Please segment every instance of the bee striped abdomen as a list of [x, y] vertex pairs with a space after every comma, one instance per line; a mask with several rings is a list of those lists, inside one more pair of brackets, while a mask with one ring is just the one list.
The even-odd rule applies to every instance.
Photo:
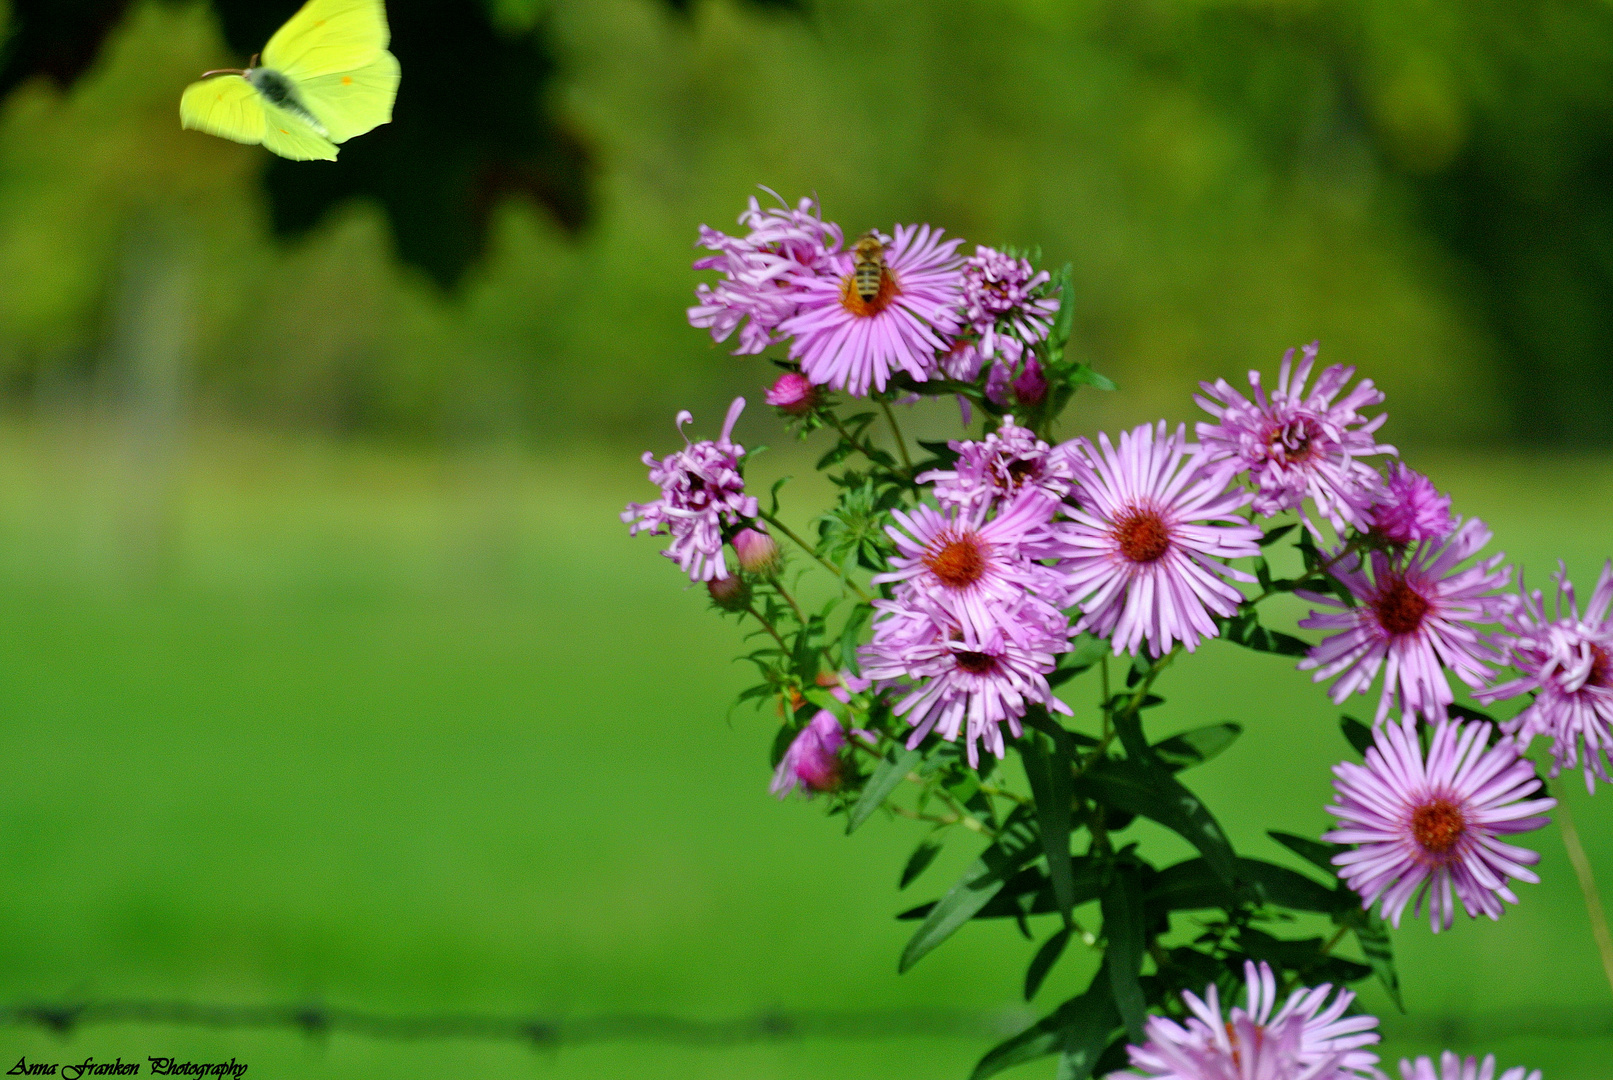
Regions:
[[853, 264], [851, 276], [844, 280], [843, 303], [856, 314], [864, 317], [876, 314], [887, 306], [897, 292], [895, 281], [884, 259], [884, 245], [875, 233], [871, 231], [862, 236], [852, 248]]

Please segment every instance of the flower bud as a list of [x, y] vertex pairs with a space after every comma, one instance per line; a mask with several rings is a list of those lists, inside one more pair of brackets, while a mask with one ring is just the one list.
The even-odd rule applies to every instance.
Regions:
[[771, 536], [763, 532], [747, 528], [741, 530], [734, 536], [732, 543], [742, 568], [749, 573], [770, 574], [777, 570], [780, 556], [779, 548]]
[[715, 605], [726, 611], [741, 611], [749, 606], [749, 589], [738, 575], [723, 578], [714, 579], [707, 582], [708, 593]]
[[1026, 360], [1023, 371], [1014, 381], [1013, 385], [1016, 396], [1021, 403], [1028, 405], [1037, 405], [1046, 397], [1047, 383], [1038, 360], [1033, 356]]
[[807, 377], [797, 372], [786, 372], [781, 374], [774, 384], [765, 394], [766, 402], [793, 416], [804, 416], [818, 406], [820, 398], [819, 392]]
[[793, 740], [776, 770], [770, 791], [782, 799], [799, 786], [809, 797], [814, 793], [834, 790], [840, 785], [841, 771], [839, 752], [845, 741], [845, 734], [838, 719], [829, 711], [820, 711], [814, 718]]

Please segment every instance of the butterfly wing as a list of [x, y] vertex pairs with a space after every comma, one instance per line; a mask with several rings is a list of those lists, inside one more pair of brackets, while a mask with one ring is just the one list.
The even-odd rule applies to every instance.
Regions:
[[312, 77], [298, 82], [295, 87], [302, 104], [319, 119], [327, 131], [331, 142], [340, 143], [390, 121], [400, 79], [400, 68], [395, 55], [383, 50], [373, 62], [355, 70]]
[[310, 0], [272, 36], [263, 53], [263, 65], [280, 72], [296, 83], [320, 76], [360, 70], [373, 63], [389, 43], [390, 35], [382, 0]]
[[265, 122], [261, 141], [266, 148], [283, 157], [294, 160], [335, 160], [338, 152], [335, 146], [304, 119], [298, 115], [264, 101], [261, 106]]
[[195, 82], [183, 92], [180, 105], [182, 128], [198, 130], [238, 142], [252, 144], [265, 142], [266, 120], [264, 102], [248, 81], [237, 75], [221, 75]]

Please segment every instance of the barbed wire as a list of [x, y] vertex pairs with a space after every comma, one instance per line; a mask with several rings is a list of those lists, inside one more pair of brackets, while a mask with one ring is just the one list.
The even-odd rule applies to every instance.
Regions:
[[[573, 1019], [466, 1013], [394, 1015], [323, 1005], [224, 1005], [152, 1000], [105, 1000], [70, 1003], [22, 1003], [0, 1008], [0, 1026], [41, 1028], [66, 1036], [85, 1026], [120, 1024], [191, 1027], [219, 1030], [292, 1030], [308, 1036], [347, 1034], [385, 1041], [460, 1040], [522, 1042], [545, 1049], [609, 1042], [640, 1042], [697, 1047], [714, 1047], [808, 1039], [855, 1041], [925, 1037], [991, 1041], [1014, 1035], [1035, 1020], [1037, 1014], [1026, 1007], [987, 1011], [769, 1011], [730, 1019], [699, 1019], [666, 1015], [625, 1013]], [[1613, 1038], [1613, 1009], [1546, 1007], [1541, 1005], [1465, 1016], [1386, 1017], [1382, 1022], [1387, 1041], [1405, 1037], [1422, 1038], [1459, 1049], [1518, 1036], [1564, 1039]]]

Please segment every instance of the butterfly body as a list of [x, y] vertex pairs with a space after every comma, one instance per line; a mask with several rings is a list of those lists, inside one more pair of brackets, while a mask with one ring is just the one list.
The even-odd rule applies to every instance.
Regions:
[[180, 106], [182, 126], [244, 143], [262, 145], [281, 156], [297, 160], [335, 160], [338, 144], [390, 121], [400, 75], [398, 61], [387, 49], [389, 33], [382, 0], [311, 0], [276, 33], [262, 52], [263, 64], [236, 71], [211, 73], [185, 89]]

